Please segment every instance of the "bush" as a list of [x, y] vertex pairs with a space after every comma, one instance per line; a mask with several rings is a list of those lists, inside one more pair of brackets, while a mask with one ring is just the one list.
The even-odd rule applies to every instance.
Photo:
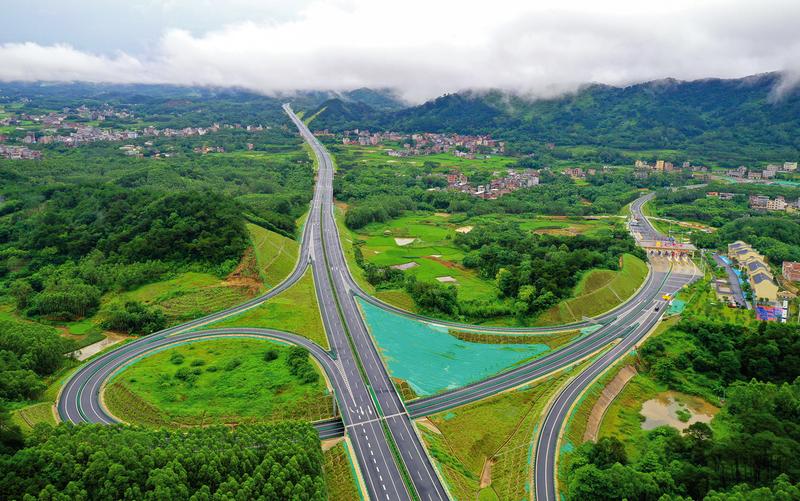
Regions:
[[263, 357], [265, 362], [270, 362], [277, 359], [279, 356], [277, 349], [271, 348], [265, 352]]
[[155, 307], [149, 307], [139, 302], [133, 301], [128, 301], [121, 307], [117, 305], [111, 307], [102, 323], [103, 328], [116, 331], [126, 332], [130, 334], [136, 334], [140, 335], [147, 334], [161, 330], [166, 326], [166, 318], [161, 310]]
[[234, 370], [242, 364], [241, 360], [237, 358], [231, 360], [226, 364], [225, 369], [226, 371], [230, 371]]
[[297, 346], [291, 346], [288, 351], [287, 362], [290, 373], [295, 376], [304, 384], [314, 383], [318, 381], [319, 376], [309, 359], [309, 353], [307, 349]]

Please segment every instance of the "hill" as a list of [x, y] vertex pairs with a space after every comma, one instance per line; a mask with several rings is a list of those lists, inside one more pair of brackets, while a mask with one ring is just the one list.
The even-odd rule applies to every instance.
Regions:
[[623, 87], [590, 84], [575, 92], [550, 99], [535, 99], [518, 94], [495, 90], [480, 93], [472, 91], [446, 95], [420, 105], [397, 111], [380, 111], [364, 103], [354, 106], [331, 99], [314, 111], [324, 109], [315, 120], [314, 127], [335, 130], [354, 128], [390, 129], [405, 132], [429, 131], [433, 132], [486, 133], [509, 141], [520, 151], [533, 151], [543, 143], [554, 143], [559, 146], [591, 146], [624, 150], [678, 150], [690, 158], [731, 164], [758, 160], [771, 161], [796, 159], [800, 154], [800, 139], [795, 132], [800, 126], [800, 93], [794, 92], [778, 97], [774, 90], [782, 78], [778, 72], [735, 79], [708, 79], [692, 81], [660, 80]]

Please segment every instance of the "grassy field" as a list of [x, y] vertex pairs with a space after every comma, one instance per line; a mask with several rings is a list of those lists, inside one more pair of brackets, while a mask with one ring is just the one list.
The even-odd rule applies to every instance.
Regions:
[[40, 423], [55, 425], [56, 421], [53, 412], [53, 402], [40, 402], [19, 409], [11, 414], [11, 422], [17, 425], [22, 429], [23, 433], [29, 433], [33, 430], [34, 426]]
[[296, 263], [300, 245], [297, 241], [286, 237], [253, 224], [246, 224], [255, 253], [261, 279], [268, 288], [277, 284], [287, 277], [292, 271]]
[[590, 317], [606, 312], [628, 299], [643, 283], [647, 275], [647, 266], [645, 262], [633, 255], [625, 254], [623, 258], [622, 268], [618, 271], [604, 270], [592, 270], [586, 273], [577, 284], [572, 298], [559, 303], [543, 313], [536, 320], [534, 325], [556, 325], [579, 321], [585, 316]]
[[98, 317], [102, 318], [105, 310], [113, 302], [138, 301], [162, 309], [170, 325], [200, 317], [238, 304], [252, 297], [252, 291], [249, 287], [229, 286], [210, 273], [187, 272], [170, 279], [148, 284], [128, 292], [107, 294], [103, 299]]
[[239, 314], [206, 326], [204, 328], [237, 327], [253, 327], [272, 328], [294, 333], [310, 339], [325, 349], [329, 348], [328, 342], [320, 314], [316, 297], [312, 272], [310, 267], [300, 280], [282, 293], [262, 304], [256, 307]]
[[[418, 427], [455, 499], [494, 499], [509, 500], [526, 498], [530, 468], [531, 443], [534, 437], [544, 409], [548, 401], [570, 376], [583, 368], [586, 364], [525, 387], [429, 417], [438, 432], [420, 423]], [[482, 475], [487, 464], [490, 473]]]
[[[240, 338], [226, 338], [189, 343], [165, 350], [139, 360], [114, 377], [105, 393], [105, 402], [112, 414], [125, 421], [142, 425], [172, 427], [218, 423], [268, 422], [284, 419], [298, 419], [315, 420], [330, 417], [332, 413], [332, 396], [328, 392], [322, 377], [315, 383], [304, 384], [291, 374], [286, 360], [288, 346], [263, 340]], [[279, 358], [266, 362], [263, 355], [270, 349], [278, 350]]]
[[328, 499], [331, 501], [354, 501], [360, 499], [360, 495], [355, 480], [353, 466], [350, 461], [344, 442], [341, 441], [324, 452], [324, 475], [328, 491]]

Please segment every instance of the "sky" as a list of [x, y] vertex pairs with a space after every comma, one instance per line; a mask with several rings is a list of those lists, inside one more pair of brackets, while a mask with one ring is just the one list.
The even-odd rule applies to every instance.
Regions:
[[123, 83], [155, 83], [241, 87], [265, 93], [299, 90], [344, 90], [362, 87], [393, 88], [411, 102], [419, 102], [445, 93], [469, 89], [499, 88], [542, 97], [557, 95], [589, 82], [622, 85], [669, 77], [687, 80], [713, 77], [732, 78], [771, 71], [785, 71], [784, 88], [800, 82], [800, 1], [794, 0], [602, 0], [515, 1], [385, 0], [38, 0], [34, 2], [8, 2], [2, 8], [3, 27], [0, 31], [0, 81], [81, 81]]

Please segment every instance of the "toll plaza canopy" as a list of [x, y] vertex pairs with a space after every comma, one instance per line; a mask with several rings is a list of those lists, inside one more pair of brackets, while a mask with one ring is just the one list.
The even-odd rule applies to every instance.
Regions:
[[648, 251], [659, 251], [663, 253], [682, 254], [687, 254], [694, 255], [694, 252], [697, 250], [695, 246], [689, 243], [682, 243], [669, 240], [643, 240], [638, 243]]

